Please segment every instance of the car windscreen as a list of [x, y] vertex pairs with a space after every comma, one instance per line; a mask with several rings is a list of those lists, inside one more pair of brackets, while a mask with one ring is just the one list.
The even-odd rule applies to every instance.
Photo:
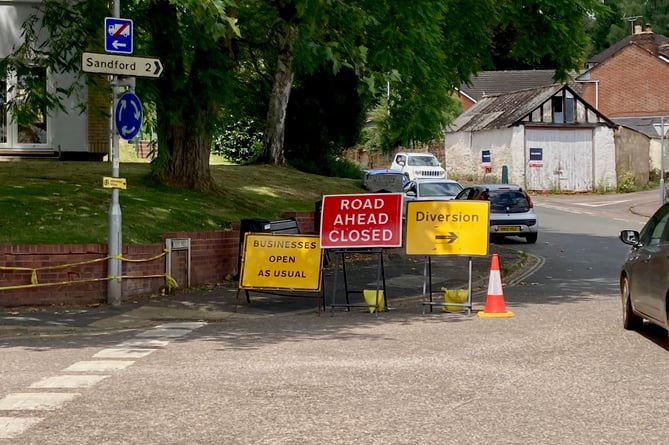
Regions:
[[408, 159], [408, 165], [413, 166], [439, 166], [439, 162], [435, 157], [431, 156], [410, 156]]
[[462, 189], [458, 184], [454, 183], [430, 183], [420, 184], [419, 188], [419, 197], [433, 197], [454, 196], [458, 194]]
[[524, 192], [511, 190], [490, 190], [489, 195], [490, 207], [490, 211], [496, 213], [520, 213], [527, 212], [531, 209], [527, 198]]

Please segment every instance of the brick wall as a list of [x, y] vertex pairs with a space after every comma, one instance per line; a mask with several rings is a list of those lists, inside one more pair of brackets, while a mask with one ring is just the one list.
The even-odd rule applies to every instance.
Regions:
[[88, 138], [88, 152], [93, 153], [107, 154], [110, 152], [111, 130], [109, 114], [110, 94], [109, 82], [107, 80], [107, 76], [95, 75], [95, 79], [97, 83], [98, 87], [89, 87], [88, 94], [88, 111], [87, 116], [88, 120], [87, 124]]
[[[0, 307], [70, 304], [81, 305], [107, 302], [107, 298], [107, 244], [48, 244], [44, 245], [0, 245]], [[191, 286], [195, 287], [219, 283], [226, 279], [237, 275], [240, 232], [236, 230], [204, 232], [179, 232], [164, 234], [164, 238], [191, 238]], [[157, 294], [165, 284], [166, 265], [165, 242], [152, 244], [125, 244], [122, 253], [124, 259], [122, 269], [122, 300], [126, 301], [135, 297]], [[171, 275], [180, 287], [188, 287], [188, 250], [174, 250], [171, 256]], [[282, 218], [296, 217], [302, 233], [314, 233], [314, 212], [288, 212]], [[33, 269], [40, 269], [35, 272], [37, 286], [33, 285]]]
[[606, 116], [612, 118], [617, 117], [656, 116], [669, 114], [669, 89], [661, 87], [669, 77], [669, 65], [659, 59], [650, 52], [636, 45], [632, 44], [622, 49], [615, 55], [591, 70], [590, 80], [595, 82], [584, 83], [582, 93], [583, 98], [594, 106], [597, 101], [597, 87], [599, 110]]

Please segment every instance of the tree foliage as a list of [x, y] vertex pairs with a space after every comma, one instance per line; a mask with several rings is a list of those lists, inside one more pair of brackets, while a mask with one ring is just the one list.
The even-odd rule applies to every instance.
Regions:
[[[367, 111], [384, 103], [388, 111], [380, 123], [386, 148], [429, 141], [437, 136], [459, 110], [448, 94], [481, 69], [501, 69], [513, 66], [555, 68], [558, 80], [582, 65], [588, 40], [583, 25], [587, 17], [598, 17], [605, 11], [598, 0], [280, 0], [134, 0], [123, 2], [121, 15], [134, 20], [136, 53], [160, 58], [165, 68], [161, 79], [137, 81], [137, 92], [143, 101], [155, 104], [158, 154], [152, 165], [155, 178], [169, 185], [206, 190], [215, 188], [207, 163], [215, 134], [229, 122], [264, 121], [262, 160], [281, 166], [288, 160], [318, 162], [357, 138]], [[11, 70], [38, 63], [56, 72], [69, 71], [80, 77], [80, 51], [100, 49], [103, 17], [110, 14], [106, 3], [93, 0], [44, 0], [39, 13], [25, 25], [25, 42], [0, 68]], [[56, 109], [60, 98], [76, 91], [65, 88], [54, 91], [38, 91], [41, 105]]]

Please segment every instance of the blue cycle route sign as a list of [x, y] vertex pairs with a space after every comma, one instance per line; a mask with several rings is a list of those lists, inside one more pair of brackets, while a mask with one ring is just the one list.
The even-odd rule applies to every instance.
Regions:
[[133, 54], [133, 20], [113, 17], [105, 17], [105, 52], [128, 54]]
[[141, 128], [143, 117], [143, 108], [140, 100], [134, 93], [125, 93], [119, 100], [115, 110], [114, 117], [116, 128], [120, 136], [126, 140], [133, 139], [139, 132]]

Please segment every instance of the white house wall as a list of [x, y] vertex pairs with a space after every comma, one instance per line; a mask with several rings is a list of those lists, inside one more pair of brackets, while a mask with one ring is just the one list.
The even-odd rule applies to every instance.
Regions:
[[[87, 115], [79, 113], [77, 106], [78, 101], [75, 97], [65, 100], [65, 110], [71, 110], [67, 113], [53, 111], [48, 122], [49, 129], [47, 138], [48, 142], [47, 146], [37, 148], [52, 151], [75, 152], [84, 152], [88, 151], [87, 134]], [[32, 13], [39, 1], [11, 0], [0, 0], [0, 58], [5, 58], [10, 54], [15, 46], [21, 43], [21, 25]], [[60, 86], [67, 88], [74, 82], [75, 76], [63, 74], [61, 75], [48, 75], [47, 81], [50, 88]], [[28, 148], [33, 152], [37, 147], [29, 147], [15, 143], [5, 148], [21, 151]]]
[[594, 177], [596, 190], [615, 190], [617, 187], [615, 145], [614, 130], [608, 127], [601, 126], [594, 129], [593, 147], [594, 157]]
[[649, 154], [650, 155], [649, 164], [650, 171], [659, 172], [663, 166], [665, 171], [669, 170], [669, 139], [665, 138], [663, 142], [664, 144], [664, 166], [661, 162], [662, 142], [662, 138], [656, 139], [651, 139], [650, 143]]
[[[509, 169], [509, 178], [511, 182], [513, 159], [511, 145], [514, 138], [514, 129], [495, 129], [486, 131], [449, 133], [445, 135], [444, 145], [445, 149], [445, 163], [449, 177], [460, 178], [470, 178], [476, 180], [492, 180], [489, 176], [494, 176], [497, 180], [501, 179], [503, 165]], [[481, 162], [483, 150], [490, 150], [491, 156], [491, 171], [487, 176]]]

